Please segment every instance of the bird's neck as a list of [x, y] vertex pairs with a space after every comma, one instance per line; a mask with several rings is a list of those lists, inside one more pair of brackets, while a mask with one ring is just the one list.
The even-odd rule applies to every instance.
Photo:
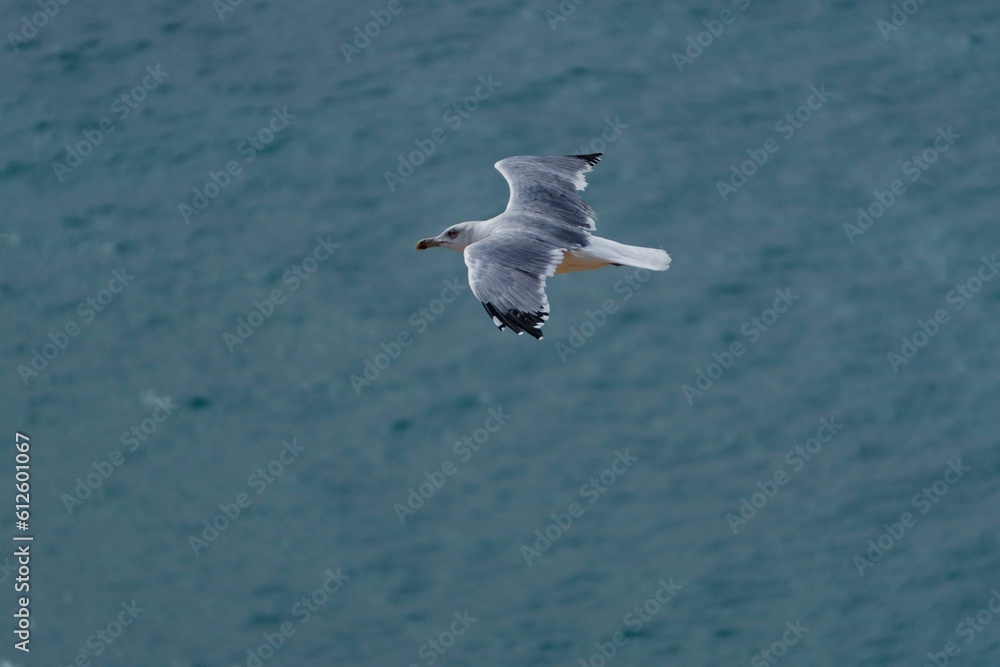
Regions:
[[467, 229], [468, 243], [460, 248], [461, 251], [473, 243], [486, 239], [493, 233], [494, 227], [492, 224], [493, 220], [485, 221], [471, 221], [466, 223]]

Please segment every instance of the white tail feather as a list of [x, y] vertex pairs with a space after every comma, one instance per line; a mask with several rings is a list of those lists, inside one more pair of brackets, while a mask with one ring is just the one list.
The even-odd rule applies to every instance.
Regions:
[[590, 239], [590, 245], [578, 252], [583, 252], [595, 258], [614, 264], [619, 264], [656, 271], [665, 271], [670, 267], [671, 257], [665, 251], [658, 249], [626, 245], [612, 240], [592, 235]]

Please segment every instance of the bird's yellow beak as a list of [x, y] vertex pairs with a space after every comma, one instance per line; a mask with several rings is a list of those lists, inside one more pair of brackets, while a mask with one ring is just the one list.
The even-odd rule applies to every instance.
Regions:
[[416, 249], [419, 250], [427, 249], [432, 247], [439, 246], [441, 243], [433, 238], [427, 238], [419, 241], [416, 245]]

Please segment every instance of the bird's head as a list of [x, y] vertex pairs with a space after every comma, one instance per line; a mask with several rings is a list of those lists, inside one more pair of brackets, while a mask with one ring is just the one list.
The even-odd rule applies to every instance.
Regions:
[[451, 226], [446, 229], [436, 237], [423, 239], [416, 244], [416, 249], [421, 250], [437, 246], [444, 247], [461, 252], [469, 245], [478, 239], [475, 233], [475, 228], [476, 222], [463, 222]]

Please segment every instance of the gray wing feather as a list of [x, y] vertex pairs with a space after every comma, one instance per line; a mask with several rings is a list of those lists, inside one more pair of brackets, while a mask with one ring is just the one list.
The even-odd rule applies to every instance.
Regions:
[[562, 259], [562, 251], [538, 236], [518, 234], [498, 234], [469, 245], [463, 253], [469, 272], [469, 282], [474, 295], [479, 299], [497, 327], [502, 330], [506, 326], [518, 334], [527, 333], [537, 339], [542, 339], [541, 327], [549, 316], [549, 306], [545, 290], [546, 277], [551, 276]]
[[590, 231], [596, 229], [596, 215], [577, 193], [585, 189], [587, 184], [584, 174], [592, 170], [593, 166], [599, 162], [601, 153], [588, 155], [570, 156], [522, 156], [506, 158], [497, 162], [494, 166], [504, 177], [510, 187], [510, 196], [507, 207], [507, 213], [532, 213]]

